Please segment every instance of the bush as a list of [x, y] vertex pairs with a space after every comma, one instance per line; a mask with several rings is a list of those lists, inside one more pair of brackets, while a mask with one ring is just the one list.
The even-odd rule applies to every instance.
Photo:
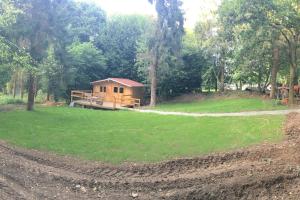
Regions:
[[0, 94], [0, 105], [3, 104], [1, 105], [8, 104], [25, 104], [24, 100], [16, 98], [14, 98], [10, 96], [6, 96], [2, 94]]
[[37, 96], [35, 98], [35, 103], [44, 103], [46, 101], [46, 97], [47, 95], [40, 90], [37, 92]]
[[25, 104], [25, 102], [21, 99], [17, 99], [9, 98], [8, 100], [7, 98], [6, 104]]

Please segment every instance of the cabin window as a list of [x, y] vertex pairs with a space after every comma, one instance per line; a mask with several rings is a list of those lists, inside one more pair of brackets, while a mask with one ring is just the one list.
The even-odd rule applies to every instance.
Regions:
[[114, 87], [114, 93], [118, 93], [118, 87]]
[[106, 86], [103, 87], [103, 92], [106, 93]]
[[100, 86], [100, 92], [103, 92], [103, 88], [104, 87]]
[[119, 93], [124, 93], [124, 88], [122, 87], [119, 88]]

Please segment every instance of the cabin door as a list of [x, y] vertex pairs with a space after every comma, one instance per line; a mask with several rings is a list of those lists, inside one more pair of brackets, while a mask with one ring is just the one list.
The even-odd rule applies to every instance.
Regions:
[[[120, 92], [122, 92], [122, 88], [121, 90], [119, 89], [123, 87], [122, 86], [114, 85], [112, 88], [112, 97], [113, 97], [112, 101], [117, 103], [120, 104], [122, 100], [123, 93]], [[124, 88], [123, 91], [124, 93]]]
[[125, 103], [123, 102], [124, 100], [124, 92], [125, 90], [123, 86], [120, 86], [118, 89], [118, 103], [123, 104], [121, 103]]

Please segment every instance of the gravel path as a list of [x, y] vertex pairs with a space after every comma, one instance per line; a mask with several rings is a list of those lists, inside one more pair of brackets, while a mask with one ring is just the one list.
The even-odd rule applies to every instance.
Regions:
[[293, 112], [300, 113], [300, 109], [291, 109], [285, 110], [265, 111], [251, 111], [245, 112], [225, 113], [197, 113], [177, 112], [163, 111], [153, 110], [133, 109], [129, 109], [136, 112], [147, 113], [152, 113], [162, 115], [169, 115], [182, 116], [201, 117], [226, 117], [245, 116], [253, 116], [272, 115], [286, 115]]

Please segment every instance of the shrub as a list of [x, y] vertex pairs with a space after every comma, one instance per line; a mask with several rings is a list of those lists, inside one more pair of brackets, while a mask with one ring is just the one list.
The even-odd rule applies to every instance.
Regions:
[[5, 104], [25, 104], [24, 100], [18, 98], [14, 98], [10, 96], [6, 96], [1, 94], [0, 97], [0, 104], [4, 105]]
[[21, 99], [17, 99], [9, 98], [8, 100], [7, 98], [6, 104], [24, 104], [25, 102]]

